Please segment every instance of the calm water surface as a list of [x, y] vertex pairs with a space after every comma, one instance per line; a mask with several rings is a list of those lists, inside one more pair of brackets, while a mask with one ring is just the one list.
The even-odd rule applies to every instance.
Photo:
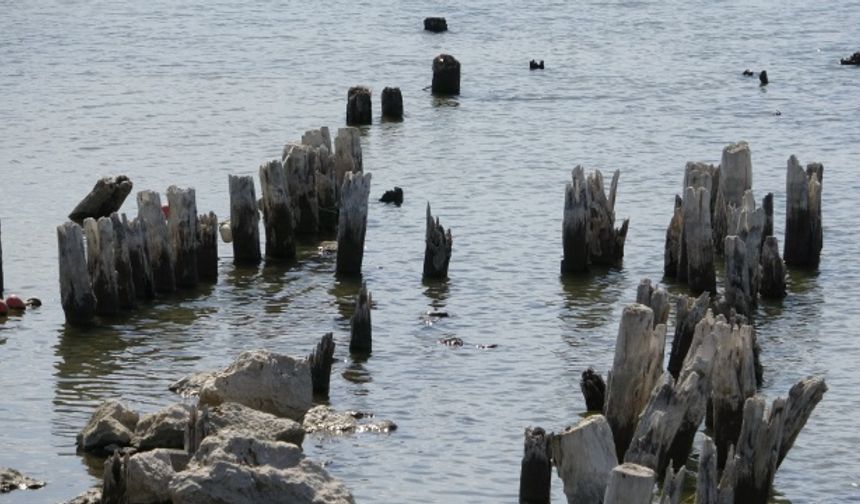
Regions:
[[[860, 502], [858, 326], [858, 245], [851, 228], [857, 217], [860, 118], [857, 91], [860, 69], [839, 66], [838, 59], [857, 50], [860, 3], [847, 1], [533, 2], [329, 2], [312, 6], [296, 2], [156, 2], [0, 2], [0, 209], [7, 290], [44, 299], [44, 307], [0, 323], [0, 462], [49, 482], [44, 490], [9, 494], [0, 501], [14, 503], [56, 502], [92, 486], [99, 464], [75, 455], [74, 436], [100, 401], [118, 397], [146, 413], [176, 400], [165, 387], [186, 373], [223, 367], [242, 349], [260, 348], [305, 355], [324, 332], [334, 330], [337, 346], [331, 402], [335, 407], [369, 410], [400, 425], [394, 434], [306, 440], [305, 451], [349, 485], [360, 502], [516, 502], [523, 427], [537, 424], [556, 431], [577, 421], [585, 406], [578, 390], [578, 375], [586, 366], [610, 367], [619, 317], [641, 278], [661, 279], [664, 235], [686, 160], [718, 162], [723, 145], [745, 138], [752, 146], [756, 197], [775, 192], [776, 232], [782, 242], [786, 159], [824, 162], [824, 252], [818, 274], [791, 273], [789, 298], [761, 306], [757, 322], [765, 372], [764, 396], [775, 398], [807, 374], [824, 374], [830, 389], [775, 478], [781, 502]], [[382, 87], [400, 86], [407, 114], [404, 123], [376, 123], [362, 130], [365, 169], [374, 175], [363, 272], [374, 297], [374, 354], [363, 363], [348, 356], [348, 322], [358, 285], [335, 280], [333, 258], [318, 258], [310, 244], [296, 266], [236, 270], [223, 243], [218, 284], [157, 302], [93, 331], [67, 328], [59, 304], [55, 228], [101, 175], [128, 174], [139, 189], [165, 190], [171, 184], [196, 187], [198, 209], [228, 214], [227, 174], [251, 174], [309, 127], [343, 125], [346, 89], [359, 83], [373, 87], [376, 112]], [[623, 268], [571, 281], [558, 277], [564, 184], [575, 165], [622, 172], [616, 212], [632, 219]], [[449, 282], [425, 285], [421, 279], [426, 202], [455, 235]], [[431, 59], [442, 51], [456, 55], [463, 65], [462, 96], [439, 100], [428, 95]], [[407, 202], [399, 209], [376, 203], [384, 188], [403, 186]], [[440, 36], [421, 31], [426, 15], [446, 15], [451, 31]], [[768, 69], [770, 87], [741, 76], [743, 68]], [[421, 316], [431, 307], [452, 315], [430, 325]], [[455, 350], [437, 342], [445, 336], [460, 336], [468, 345]], [[529, 72], [530, 58], [545, 59], [546, 71]], [[553, 501], [564, 502], [560, 480], [554, 479]], [[479, 351], [474, 345], [492, 343], [498, 348]], [[122, 210], [137, 213], [131, 197]]]

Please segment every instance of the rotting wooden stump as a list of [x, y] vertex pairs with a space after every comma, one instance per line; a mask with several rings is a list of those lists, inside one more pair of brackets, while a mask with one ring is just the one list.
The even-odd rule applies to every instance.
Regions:
[[760, 289], [761, 296], [767, 298], [779, 299], [786, 296], [786, 287], [785, 268], [782, 259], [779, 255], [779, 248], [777, 238], [773, 236], [769, 236], [765, 239], [761, 257], [761, 267], [762, 275]]
[[[716, 193], [719, 182], [719, 168], [709, 164], [698, 162], [688, 162], [685, 167], [684, 179], [682, 187], [682, 195], [686, 195], [686, 188], [700, 189], [706, 189], [710, 193], [709, 203], [710, 222], [713, 223]], [[675, 252], [675, 265], [677, 269], [675, 275], [680, 282], [688, 282], [688, 252], [684, 230], [683, 199], [676, 195], [675, 212], [669, 231], [674, 233], [674, 245], [678, 247]], [[677, 223], [678, 230], [672, 230], [672, 223]], [[669, 237], [667, 233], [667, 248], [669, 244]], [[663, 255], [669, 255], [668, 249]], [[664, 264], [665, 269], [670, 264]], [[668, 262], [664, 258], [664, 263]]]
[[316, 173], [315, 167], [310, 164], [310, 148], [303, 145], [293, 145], [286, 157], [284, 163], [284, 169], [286, 176], [286, 184], [289, 194], [289, 198], [295, 226], [294, 232], [297, 234], [314, 235], [319, 231], [319, 204], [317, 196]]
[[561, 262], [561, 273], [580, 273], [588, 270], [589, 256], [589, 249], [587, 239], [589, 231], [589, 208], [588, 195], [583, 168], [577, 165], [571, 172], [572, 180], [566, 184], [562, 234], [563, 244], [563, 258]]
[[307, 130], [302, 136], [301, 143], [310, 147], [317, 148], [324, 146], [328, 152], [332, 152], [332, 145], [330, 131], [328, 127], [324, 126], [316, 129]]
[[620, 228], [614, 228], [615, 216], [614, 209], [620, 170], [616, 170], [613, 175], [608, 196], [605, 192], [602, 173], [598, 169], [588, 175], [587, 182], [589, 212], [587, 242], [589, 247], [589, 260], [592, 264], [613, 266], [618, 264], [622, 261], [624, 253], [624, 246], [629, 223], [629, 219], [625, 219]]
[[521, 468], [519, 492], [519, 504], [550, 504], [551, 474], [552, 465], [549, 444], [549, 437], [542, 427], [527, 427], [524, 433], [524, 453], [521, 463]]
[[691, 291], [696, 294], [704, 292], [716, 293], [716, 279], [714, 263], [714, 249], [710, 215], [710, 195], [707, 189], [688, 187], [683, 198], [683, 230], [682, 245], [685, 249], [686, 265], [686, 280]]
[[601, 502], [612, 470], [618, 463], [611, 429], [605, 417], [601, 415], [593, 415], [581, 420], [574, 426], [569, 427], [559, 434], [551, 436], [549, 444], [553, 460], [559, 476], [563, 482], [565, 495], [569, 504], [596, 502]]
[[116, 450], [104, 463], [103, 482], [101, 501], [102, 504], [127, 504], [129, 496], [127, 494], [128, 470], [128, 462], [129, 456], [127, 453], [123, 454]]
[[126, 214], [122, 214], [122, 221], [125, 228], [130, 260], [131, 265], [136, 296], [142, 299], [153, 299], [156, 293], [152, 268], [146, 243], [146, 238], [145, 223], [138, 218], [128, 221]]
[[355, 311], [350, 321], [350, 353], [367, 354], [371, 353], [372, 349], [372, 337], [371, 314], [372, 294], [366, 290], [366, 283], [363, 283], [356, 301]]
[[733, 462], [723, 472], [723, 479], [718, 481], [716, 447], [713, 440], [706, 434], [703, 438], [702, 447], [699, 458], [699, 468], [696, 480], [696, 491], [695, 504], [734, 504], [734, 473]]
[[[239, 176], [229, 175], [230, 209], [230, 225], [233, 240], [232, 244], [235, 264], [243, 264], [256, 265], [260, 263], [261, 257], [259, 234], [259, 216], [253, 179], [251, 176]], [[283, 253], [288, 254], [289, 248], [285, 243], [286, 239], [282, 234], [277, 236], [279, 241], [277, 247], [272, 243], [272, 252], [278, 254]], [[282, 186], [275, 190], [278, 194], [286, 196], [286, 188]], [[278, 214], [278, 221], [285, 225], [282, 221], [286, 220], [291, 225], [291, 218], [285, 219]], [[288, 201], [285, 205], [282, 199], [280, 209], [289, 208]], [[282, 173], [282, 169], [273, 168], [272, 171]], [[269, 240], [267, 234], [267, 253], [269, 249]]]
[[4, 296], [3, 295], [4, 287], [3, 271], [2, 250], [2, 223], [0, 223], [0, 297]]
[[370, 192], [371, 173], [347, 173], [341, 188], [341, 194], [337, 240], [338, 244], [336, 264], [336, 273], [342, 275], [361, 275], [368, 210], [368, 200]]
[[434, 219], [431, 213], [431, 209], [429, 201], [426, 208], [426, 221], [425, 248], [423, 272], [424, 278], [443, 279], [447, 278], [448, 269], [452, 251], [452, 237], [450, 228], [446, 231], [440, 223], [439, 218]]
[[176, 286], [184, 288], [191, 288], [196, 287], [199, 281], [198, 262], [198, 219], [195, 192], [194, 188], [182, 189], [176, 186], [170, 186], [167, 191], [167, 199], [170, 210], [168, 218], [168, 228], [171, 246], [172, 254], [175, 259], [175, 270]]
[[[296, 250], [296, 245], [294, 237], [294, 225], [295, 221], [289, 193], [287, 189], [287, 177], [285, 168], [279, 160], [273, 160], [260, 166], [259, 173], [262, 194], [261, 203], [265, 234], [265, 253], [267, 258], [290, 260], [295, 258]], [[245, 196], [243, 206], [247, 206], [247, 196]], [[242, 212], [247, 213], [248, 209]]]
[[823, 243], [821, 200], [823, 177], [823, 166], [817, 162], [809, 164], [805, 173], [796, 157], [792, 155], [788, 161], [786, 184], [786, 225], [783, 258], [787, 266], [814, 269], [818, 267]]
[[85, 252], [82, 227], [72, 222], [67, 222], [57, 227], [61, 304], [64, 312], [66, 321], [73, 324], [86, 324], [92, 321], [95, 314], [96, 299], [92, 289]]
[[208, 214], [202, 214], [197, 217], [197, 268], [199, 280], [203, 282], [216, 282], [218, 274], [218, 245], [217, 241], [219, 224], [215, 213], [210, 211]]
[[[767, 216], [763, 208], [756, 208], [756, 202], [751, 190], [747, 190], [744, 194], [741, 207], [733, 207], [729, 209], [728, 235], [735, 235], [744, 242], [748, 282], [744, 287], [749, 296], [750, 310], [756, 306], [761, 278], [760, 263], [760, 256]], [[750, 317], [752, 312], [743, 312], [745, 316]]]
[[461, 66], [459, 61], [451, 55], [445, 54], [440, 54], [432, 61], [433, 75], [431, 87], [432, 93], [436, 95], [460, 95], [460, 80]]
[[360, 132], [357, 128], [351, 127], [339, 128], [335, 141], [334, 160], [333, 160], [335, 176], [336, 196], [339, 203], [341, 200], [341, 189], [347, 173], [358, 173], [363, 172], [363, 160], [360, 137]]
[[773, 235], [773, 193], [767, 193], [762, 200], [762, 205], [765, 215], [765, 221], [762, 233], [762, 245], [767, 237]]
[[654, 313], [653, 325], [667, 324], [669, 313], [669, 298], [668, 294], [664, 288], [659, 286], [655, 287], [652, 284], [650, 279], [646, 278], [640, 281], [637, 291], [636, 303], [650, 307]]
[[677, 379], [694, 338], [697, 325], [706, 315], [710, 302], [709, 293], [705, 292], [695, 298], [683, 295], [678, 298], [676, 302], [674, 333], [667, 370]]
[[367, 125], [372, 123], [372, 101], [371, 92], [369, 88], [362, 86], [353, 86], [348, 91], [348, 97], [346, 113], [346, 125], [353, 126]]
[[198, 400], [197, 405], [193, 405], [189, 410], [189, 415], [184, 434], [184, 440], [183, 444], [185, 452], [191, 457], [195, 454], [203, 440], [209, 433], [209, 410], [206, 404], [201, 405]]
[[391, 190], [385, 191], [382, 197], [378, 200], [383, 203], [392, 203], [398, 207], [402, 205], [404, 196], [402, 188], [396, 186]]
[[79, 224], [89, 217], [97, 219], [101, 217], [107, 217], [112, 213], [118, 211], [134, 186], [127, 176], [121, 175], [113, 178], [105, 177], [97, 181], [90, 193], [82, 199], [69, 215], [69, 219]]
[[725, 302], [727, 307], [744, 316], [750, 316], [753, 304], [751, 296], [751, 291], [746, 245], [738, 236], [728, 235], [725, 239], [724, 251], [725, 261]]
[[590, 367], [581, 373], [580, 388], [585, 400], [587, 411], [602, 411], [604, 406], [605, 401], [606, 385], [601, 375]]
[[308, 361], [310, 366], [313, 391], [314, 395], [320, 397], [328, 397], [329, 393], [330, 377], [333, 360], [335, 345], [333, 338], [333, 333], [329, 332], [322, 336], [320, 341], [308, 357]]
[[160, 196], [156, 191], [139, 191], [137, 195], [138, 211], [138, 219], [145, 224], [142, 228], [146, 234], [144, 242], [147, 246], [149, 258], [153, 274], [153, 279], [156, 292], [161, 293], [170, 293], [175, 291], [175, 276], [174, 259], [169, 242], [169, 232], [162, 208]]
[[662, 372], [666, 325], [653, 326], [653, 313], [650, 308], [639, 304], [632, 304], [624, 308], [619, 326], [612, 370], [609, 376], [604, 413], [612, 429], [618, 460], [622, 460], [634, 433], [640, 414], [648, 402], [652, 390], [660, 378]]
[[717, 449], [719, 470], [724, 467], [729, 447], [737, 444], [743, 420], [743, 410], [745, 401], [754, 395], [756, 390], [756, 382], [753, 349], [753, 336], [752, 329], [749, 325], [738, 326], [730, 325], [719, 317], [714, 329], [717, 333], [717, 353], [712, 371], [712, 390], [711, 395], [714, 439]]
[[400, 88], [385, 87], [381, 93], [382, 117], [389, 120], [399, 121], [403, 119], [403, 100]]
[[661, 504], [680, 504], [683, 493], [684, 482], [686, 478], [686, 468], [682, 467], [675, 473], [670, 467], [666, 474], [663, 485], [661, 498], [659, 502]]
[[448, 30], [446, 18], [442, 17], [426, 17], [423, 22], [425, 31], [430, 31], [435, 33], [439, 33], [444, 32]]
[[115, 266], [117, 281], [118, 303], [120, 308], [125, 309], [132, 309], [136, 307], [137, 303], [137, 297], [134, 278], [134, 273], [129, 246], [129, 239], [127, 235], [127, 228], [125, 224], [118, 214], [115, 212], [110, 215], [110, 220], [113, 228], [114, 238], [114, 252]]
[[612, 469], [603, 500], [603, 504], [650, 504], [656, 478], [654, 471], [646, 467], [630, 463], [624, 463]]
[[[748, 143], [741, 141], [735, 144], [728, 145], [723, 149], [719, 176], [718, 192], [716, 199], [716, 207], [713, 212], [713, 243], [722, 246], [729, 229], [728, 224], [730, 214], [729, 210], [732, 206], [738, 208], [742, 207], [744, 193], [752, 188], [752, 173], [751, 154]], [[722, 250], [718, 248], [716, 252], [722, 254]]]
[[[680, 196], [675, 195], [675, 199], [673, 215], [667, 228], [664, 252], [664, 276], [668, 278], [673, 278], [678, 276], [679, 270], [679, 263], [681, 251], [681, 240], [683, 221], [683, 216], [682, 209], [683, 201]], [[684, 269], [684, 275], [686, 275], [686, 269]]]
[[110, 219], [102, 217], [97, 220], [90, 218], [84, 219], [84, 231], [87, 241], [87, 264], [96, 301], [95, 314], [100, 315], [116, 315], [119, 311], [119, 300], [115, 260], [113, 224]]

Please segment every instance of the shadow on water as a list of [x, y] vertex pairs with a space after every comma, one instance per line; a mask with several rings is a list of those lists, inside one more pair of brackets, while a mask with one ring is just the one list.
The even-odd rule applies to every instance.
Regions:
[[460, 106], [459, 97], [451, 96], [431, 95], [431, 106], [435, 108], [455, 108]]
[[[613, 312], [623, 293], [624, 287], [627, 283], [627, 274], [623, 269], [599, 267], [592, 267], [590, 272], [579, 275], [561, 275], [560, 280], [562, 291], [564, 309], [558, 317], [578, 330], [585, 330], [598, 328], [604, 326], [612, 320]], [[635, 301], [635, 292], [631, 292], [630, 297], [630, 302]]]
[[435, 311], [441, 311], [446, 307], [450, 289], [449, 286], [448, 280], [426, 279], [427, 278], [421, 280], [424, 287], [424, 295], [430, 300], [430, 307]]
[[355, 311], [356, 302], [362, 283], [362, 276], [336, 276], [334, 282], [328, 292], [336, 301], [337, 309], [342, 319], [337, 322], [348, 330], [349, 328], [349, 322]]

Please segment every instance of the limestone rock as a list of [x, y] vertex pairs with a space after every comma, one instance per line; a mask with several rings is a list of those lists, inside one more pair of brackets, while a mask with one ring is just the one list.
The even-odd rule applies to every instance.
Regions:
[[70, 500], [64, 502], [63, 504], [101, 504], [102, 491], [100, 487], [95, 487], [87, 490]]
[[307, 433], [324, 432], [332, 434], [371, 432], [387, 433], [397, 429], [397, 425], [389, 420], [374, 421], [372, 414], [355, 411], [349, 411], [339, 412], [326, 405], [319, 405], [308, 411], [304, 418], [303, 427]]
[[170, 501], [168, 489], [170, 482], [177, 472], [184, 469], [188, 462], [188, 455], [182, 450], [157, 449], [148, 452], [135, 454], [129, 458], [127, 468], [127, 486], [128, 504], [156, 504]]
[[36, 489], [44, 487], [46, 483], [35, 480], [22, 474], [18, 471], [10, 468], [4, 468], [0, 467], [0, 493], [6, 493], [15, 490]]
[[173, 404], [154, 413], [145, 416], [141, 418], [136, 428], [133, 443], [142, 451], [157, 448], [183, 448], [185, 427], [188, 422], [189, 414], [187, 407], [181, 404]]
[[299, 423], [291, 419], [279, 418], [273, 415], [255, 410], [237, 403], [229, 402], [209, 409], [207, 430], [210, 434], [215, 434], [223, 430], [227, 430], [248, 435], [260, 440], [286, 442], [301, 446], [304, 439], [305, 431]]
[[139, 419], [138, 414], [117, 401], [109, 399], [94, 411], [90, 419], [82, 431], [78, 434], [76, 442], [81, 449], [88, 451], [101, 450], [109, 445], [128, 446], [131, 442], [133, 434]]

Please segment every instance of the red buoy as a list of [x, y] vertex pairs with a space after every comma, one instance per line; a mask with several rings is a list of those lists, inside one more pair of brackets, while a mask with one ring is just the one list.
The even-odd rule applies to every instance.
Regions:
[[165, 219], [167, 219], [169, 218], [170, 208], [169, 210], [169, 205], [163, 205], [161, 208]]
[[26, 306], [21, 298], [14, 294], [11, 294], [6, 298], [5, 303], [9, 309], [16, 310], [22, 310], [26, 309]]

